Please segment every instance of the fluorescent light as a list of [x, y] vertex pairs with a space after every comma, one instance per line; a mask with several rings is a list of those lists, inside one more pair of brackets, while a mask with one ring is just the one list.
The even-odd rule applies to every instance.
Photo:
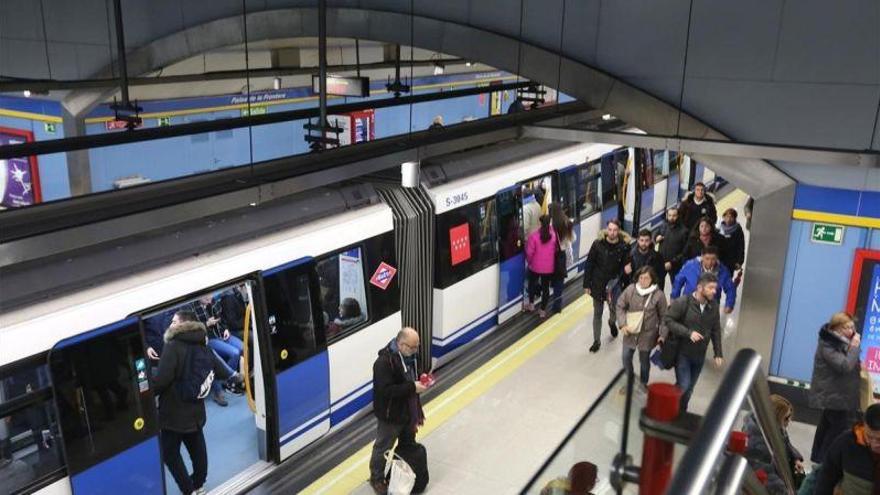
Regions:
[[23, 93], [24, 97], [28, 98], [31, 97], [32, 93], [30, 90], [24, 90]]
[[280, 77], [275, 77], [273, 81], [273, 88], [276, 90], [280, 90], [281, 88], [281, 82], [282, 82]]
[[467, 67], [471, 67], [473, 64], [474, 63], [470, 61], [466, 61], [466, 65]]
[[444, 74], [444, 70], [445, 70], [443, 66], [439, 64], [435, 64], [433, 72], [433, 75], [440, 75]]

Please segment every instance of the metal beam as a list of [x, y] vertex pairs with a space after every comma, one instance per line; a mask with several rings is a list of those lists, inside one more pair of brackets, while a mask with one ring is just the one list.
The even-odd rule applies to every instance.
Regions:
[[[217, 131], [313, 118], [319, 114], [319, 108], [311, 108], [271, 113], [267, 114], [183, 124], [165, 127], [157, 127], [119, 132], [31, 142], [0, 147], [0, 159], [30, 156], [102, 147]], [[532, 83], [520, 82], [398, 97], [364, 101], [329, 106], [326, 111], [334, 113], [346, 113], [366, 109], [374, 109], [461, 97], [520, 88]]]
[[[250, 78], [261, 78], [310, 75], [314, 74], [316, 67], [289, 67], [285, 68], [269, 68], [241, 70], [215, 71], [197, 74], [187, 74], [156, 77], [129, 77], [128, 82], [129, 87], [231, 80]], [[98, 79], [64, 80], [26, 79], [0, 77], [0, 92], [28, 91], [49, 91], [113, 88], [119, 85], [119, 80], [115, 78]], [[327, 70], [332, 73], [389, 69], [395, 68], [396, 62], [372, 62], [374, 63], [354, 64], [328, 65]], [[410, 63], [415, 67], [429, 67], [434, 65], [437, 60], [415, 60]], [[441, 60], [446, 65], [465, 65], [467, 61], [461, 58], [446, 58]]]
[[530, 137], [578, 142], [596, 142], [646, 148], [675, 150], [686, 153], [720, 156], [830, 165], [841, 165], [874, 168], [880, 167], [880, 152], [774, 145], [716, 140], [685, 138], [623, 132], [598, 131], [551, 126], [529, 126], [524, 129], [525, 136]]

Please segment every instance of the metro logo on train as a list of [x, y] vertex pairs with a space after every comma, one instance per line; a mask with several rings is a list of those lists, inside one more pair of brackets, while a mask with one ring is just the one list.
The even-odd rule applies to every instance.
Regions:
[[382, 261], [376, 271], [370, 279], [370, 283], [384, 290], [387, 289], [396, 273], [396, 271], [398, 270]]
[[451, 228], [449, 233], [451, 256], [451, 265], [454, 266], [470, 259], [471, 255], [469, 233], [469, 224], [465, 223]]

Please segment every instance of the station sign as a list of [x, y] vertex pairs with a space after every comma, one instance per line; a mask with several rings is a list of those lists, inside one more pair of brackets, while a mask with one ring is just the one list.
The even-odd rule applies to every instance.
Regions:
[[[368, 77], [354, 77], [326, 76], [327, 95], [358, 97], [366, 97], [370, 96], [370, 81]], [[320, 78], [316, 75], [312, 75], [312, 81], [313, 85], [312, 89], [314, 94], [319, 94], [320, 90]]]
[[263, 115], [268, 114], [268, 107], [264, 105], [259, 105], [255, 106], [252, 106], [249, 108], [246, 107], [241, 109], [241, 117], [254, 116], [259, 115]]
[[845, 227], [841, 225], [818, 223], [813, 223], [811, 233], [811, 242], [834, 245], [842, 245], [843, 241]]
[[387, 289], [396, 273], [397, 269], [393, 267], [382, 261], [370, 280], [370, 283], [378, 287], [383, 290]]

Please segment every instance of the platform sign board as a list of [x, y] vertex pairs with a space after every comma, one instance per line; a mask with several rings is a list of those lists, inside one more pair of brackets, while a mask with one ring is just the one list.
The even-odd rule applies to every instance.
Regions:
[[[32, 205], [42, 201], [39, 176], [39, 171], [36, 156], [18, 157], [7, 159], [0, 159], [0, 209], [7, 208], [13, 208]], [[0, 127], [0, 147], [34, 141], [33, 132]]]
[[880, 393], [880, 251], [876, 250], [860, 249], [856, 252], [850, 286], [847, 311], [854, 316], [856, 327], [861, 332], [861, 357], [866, 369], [872, 374], [875, 395]]
[[842, 245], [843, 241], [845, 226], [840, 225], [821, 223], [812, 223], [811, 238], [811, 242], [818, 243], [836, 245]]
[[[352, 77], [326, 76], [326, 90], [328, 95], [356, 97], [370, 97], [370, 81], [368, 77]], [[316, 75], [312, 75], [313, 89], [313, 93], [319, 94], [320, 90], [320, 78]]]

